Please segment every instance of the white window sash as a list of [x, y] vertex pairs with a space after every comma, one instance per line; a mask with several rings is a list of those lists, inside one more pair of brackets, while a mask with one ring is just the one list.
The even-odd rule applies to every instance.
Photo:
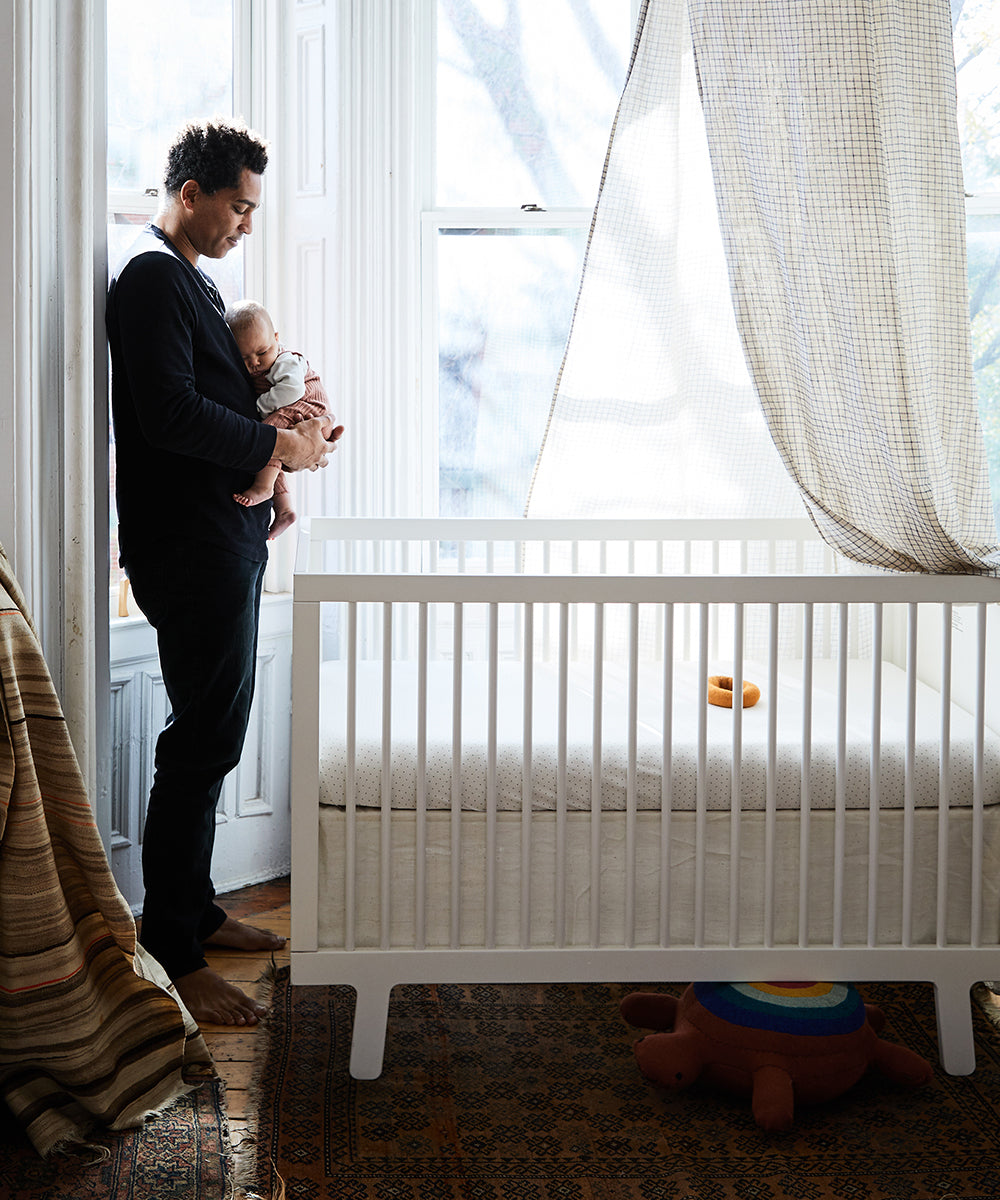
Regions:
[[588, 229], [593, 217], [593, 208], [554, 208], [535, 212], [511, 208], [432, 208], [421, 213], [421, 304], [422, 326], [420, 376], [420, 392], [423, 402], [420, 453], [425, 469], [419, 515], [438, 516], [440, 463], [439, 444], [439, 279], [438, 264], [439, 234], [442, 229], [547, 229], [557, 234], [562, 231]]

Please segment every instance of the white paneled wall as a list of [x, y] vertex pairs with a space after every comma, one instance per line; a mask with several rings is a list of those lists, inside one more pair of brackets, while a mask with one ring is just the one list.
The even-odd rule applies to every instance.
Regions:
[[[241, 765], [227, 779], [218, 808], [213, 878], [218, 892], [286, 874], [290, 865], [289, 796], [290, 687], [290, 597], [268, 597], [263, 602], [257, 665], [257, 687]], [[143, 895], [140, 856], [145, 807], [153, 772], [156, 739], [170, 710], [160, 674], [154, 633], [141, 617], [115, 622], [112, 631], [111, 729], [112, 733], [111, 794], [112, 864], [118, 886], [134, 909], [139, 909]]]

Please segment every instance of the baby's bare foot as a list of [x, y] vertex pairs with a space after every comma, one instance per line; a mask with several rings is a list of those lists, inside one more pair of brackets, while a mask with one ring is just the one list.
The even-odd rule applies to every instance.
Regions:
[[279, 536], [284, 530], [294, 524], [296, 517], [294, 510], [288, 508], [280, 509], [275, 507], [272, 522], [267, 535], [268, 540], [273, 540]]
[[273, 488], [256, 483], [241, 493], [234, 494], [234, 501], [246, 507], [254, 506], [271, 499], [273, 495]]
[[242, 990], [230, 983], [209, 967], [204, 967], [174, 981], [177, 992], [193, 1018], [200, 1023], [210, 1023], [233, 1026], [254, 1026], [266, 1013], [266, 1008], [246, 995]]

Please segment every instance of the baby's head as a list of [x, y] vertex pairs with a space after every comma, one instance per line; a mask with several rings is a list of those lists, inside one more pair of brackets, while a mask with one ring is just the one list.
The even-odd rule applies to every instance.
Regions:
[[266, 373], [274, 363], [280, 348], [277, 334], [267, 310], [256, 301], [247, 300], [238, 302], [227, 309], [225, 318], [235, 338], [239, 351], [250, 374], [256, 376]]

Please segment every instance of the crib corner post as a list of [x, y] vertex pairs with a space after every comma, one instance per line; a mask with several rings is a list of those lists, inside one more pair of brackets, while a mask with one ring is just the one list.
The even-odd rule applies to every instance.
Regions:
[[292, 665], [292, 712], [290, 782], [291, 828], [291, 896], [293, 945], [300, 951], [318, 950], [319, 867], [319, 801], [317, 772], [319, 760], [321, 629], [321, 605], [317, 602], [295, 599], [293, 604]]

